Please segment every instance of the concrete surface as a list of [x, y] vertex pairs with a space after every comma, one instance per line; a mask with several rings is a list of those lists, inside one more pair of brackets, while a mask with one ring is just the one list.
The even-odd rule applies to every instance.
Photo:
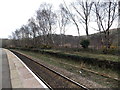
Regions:
[[10, 51], [6, 49], [3, 49], [2, 58], [3, 56], [2, 61], [3, 61], [2, 66], [3, 71], [2, 72], [3, 74], [2, 81], [3, 89], [4, 87], [7, 88], [12, 88], [10, 87], [15, 88], [43, 88], [48, 90], [47, 86], [30, 70], [19, 58]]

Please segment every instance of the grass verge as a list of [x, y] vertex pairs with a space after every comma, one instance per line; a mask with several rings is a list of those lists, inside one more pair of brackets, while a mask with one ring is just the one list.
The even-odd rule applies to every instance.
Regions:
[[57, 52], [58, 53], [59, 52], [67, 54], [78, 55], [84, 57], [92, 58], [96, 58], [100, 60], [105, 60], [117, 62], [120, 62], [120, 58], [119, 60], [120, 56], [107, 54], [100, 54], [96, 53], [84, 52], [83, 51], [81, 52], [82, 51], [76, 52], [70, 52], [66, 51], [66, 53], [64, 50], [64, 52], [60, 50], [54, 50], [50, 49], [52, 50], [47, 50], [45, 51]]
[[104, 70], [98, 67], [85, 64], [86, 63], [77, 62], [69, 59], [65, 59], [54, 57], [53, 57], [49, 55], [42, 54], [28, 51], [21, 51], [21, 50], [19, 51], [25, 54], [29, 55], [35, 58], [42, 60], [47, 63], [53, 65], [67, 70], [71, 72], [82, 76], [87, 78], [100, 84], [108, 87], [118, 87], [118, 82], [116, 80], [104, 77], [100, 75], [92, 73], [93, 72], [89, 72], [83, 69], [84, 68], [88, 70], [89, 70], [100, 73], [101, 75], [101, 73], [104, 74], [111, 76], [113, 78], [118, 78], [118, 73], [115, 71], [113, 71], [109, 69], [104, 69]]

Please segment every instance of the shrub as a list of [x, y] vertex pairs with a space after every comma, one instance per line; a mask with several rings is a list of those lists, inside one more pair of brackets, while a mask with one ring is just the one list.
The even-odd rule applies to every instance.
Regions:
[[80, 44], [81, 44], [84, 49], [88, 48], [88, 47], [90, 43], [88, 39], [84, 39], [86, 40], [82, 40]]
[[51, 49], [52, 47], [53, 46], [47, 45], [41, 45], [41, 49]]
[[108, 50], [105, 45], [104, 47], [103, 45], [102, 50], [104, 54], [109, 54], [118, 55], [119, 53], [118, 47], [116, 46], [110, 46], [110, 48]]

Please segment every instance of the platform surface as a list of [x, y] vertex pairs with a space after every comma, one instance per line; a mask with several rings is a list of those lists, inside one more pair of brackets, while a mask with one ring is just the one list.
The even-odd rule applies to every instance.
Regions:
[[40, 88], [49, 90], [48, 89], [48, 87], [34, 74], [19, 58], [10, 51], [6, 49], [2, 49], [2, 88]]
[[2, 83], [2, 88], [11, 88], [10, 74], [10, 72], [8, 60], [7, 55], [5, 51], [1, 49], [1, 61], [2, 59], [0, 66], [2, 69], [0, 73], [2, 74], [2, 81], [1, 79]]

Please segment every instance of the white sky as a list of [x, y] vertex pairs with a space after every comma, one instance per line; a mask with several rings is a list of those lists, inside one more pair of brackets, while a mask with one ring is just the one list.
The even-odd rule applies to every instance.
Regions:
[[[22, 25], [27, 23], [28, 19], [35, 15], [36, 10], [38, 10], [38, 9], [40, 5], [40, 4], [44, 2], [53, 4], [53, 8], [56, 9], [60, 6], [58, 5], [63, 1], [61, 0], [0, 0], [0, 38], [8, 38], [8, 36], [12, 34], [12, 32], [16, 31], [14, 30], [21, 27]], [[66, 33], [66, 34], [77, 35], [77, 32], [76, 27], [69, 27]], [[65, 0], [67, 3], [75, 1], [76, 0]], [[81, 30], [84, 32], [81, 32], [82, 35], [85, 34], [84, 30]], [[95, 30], [90, 30], [90, 33], [93, 33], [94, 31]], [[91, 25], [96, 25], [92, 23]], [[115, 24], [114, 26], [116, 26]]]

